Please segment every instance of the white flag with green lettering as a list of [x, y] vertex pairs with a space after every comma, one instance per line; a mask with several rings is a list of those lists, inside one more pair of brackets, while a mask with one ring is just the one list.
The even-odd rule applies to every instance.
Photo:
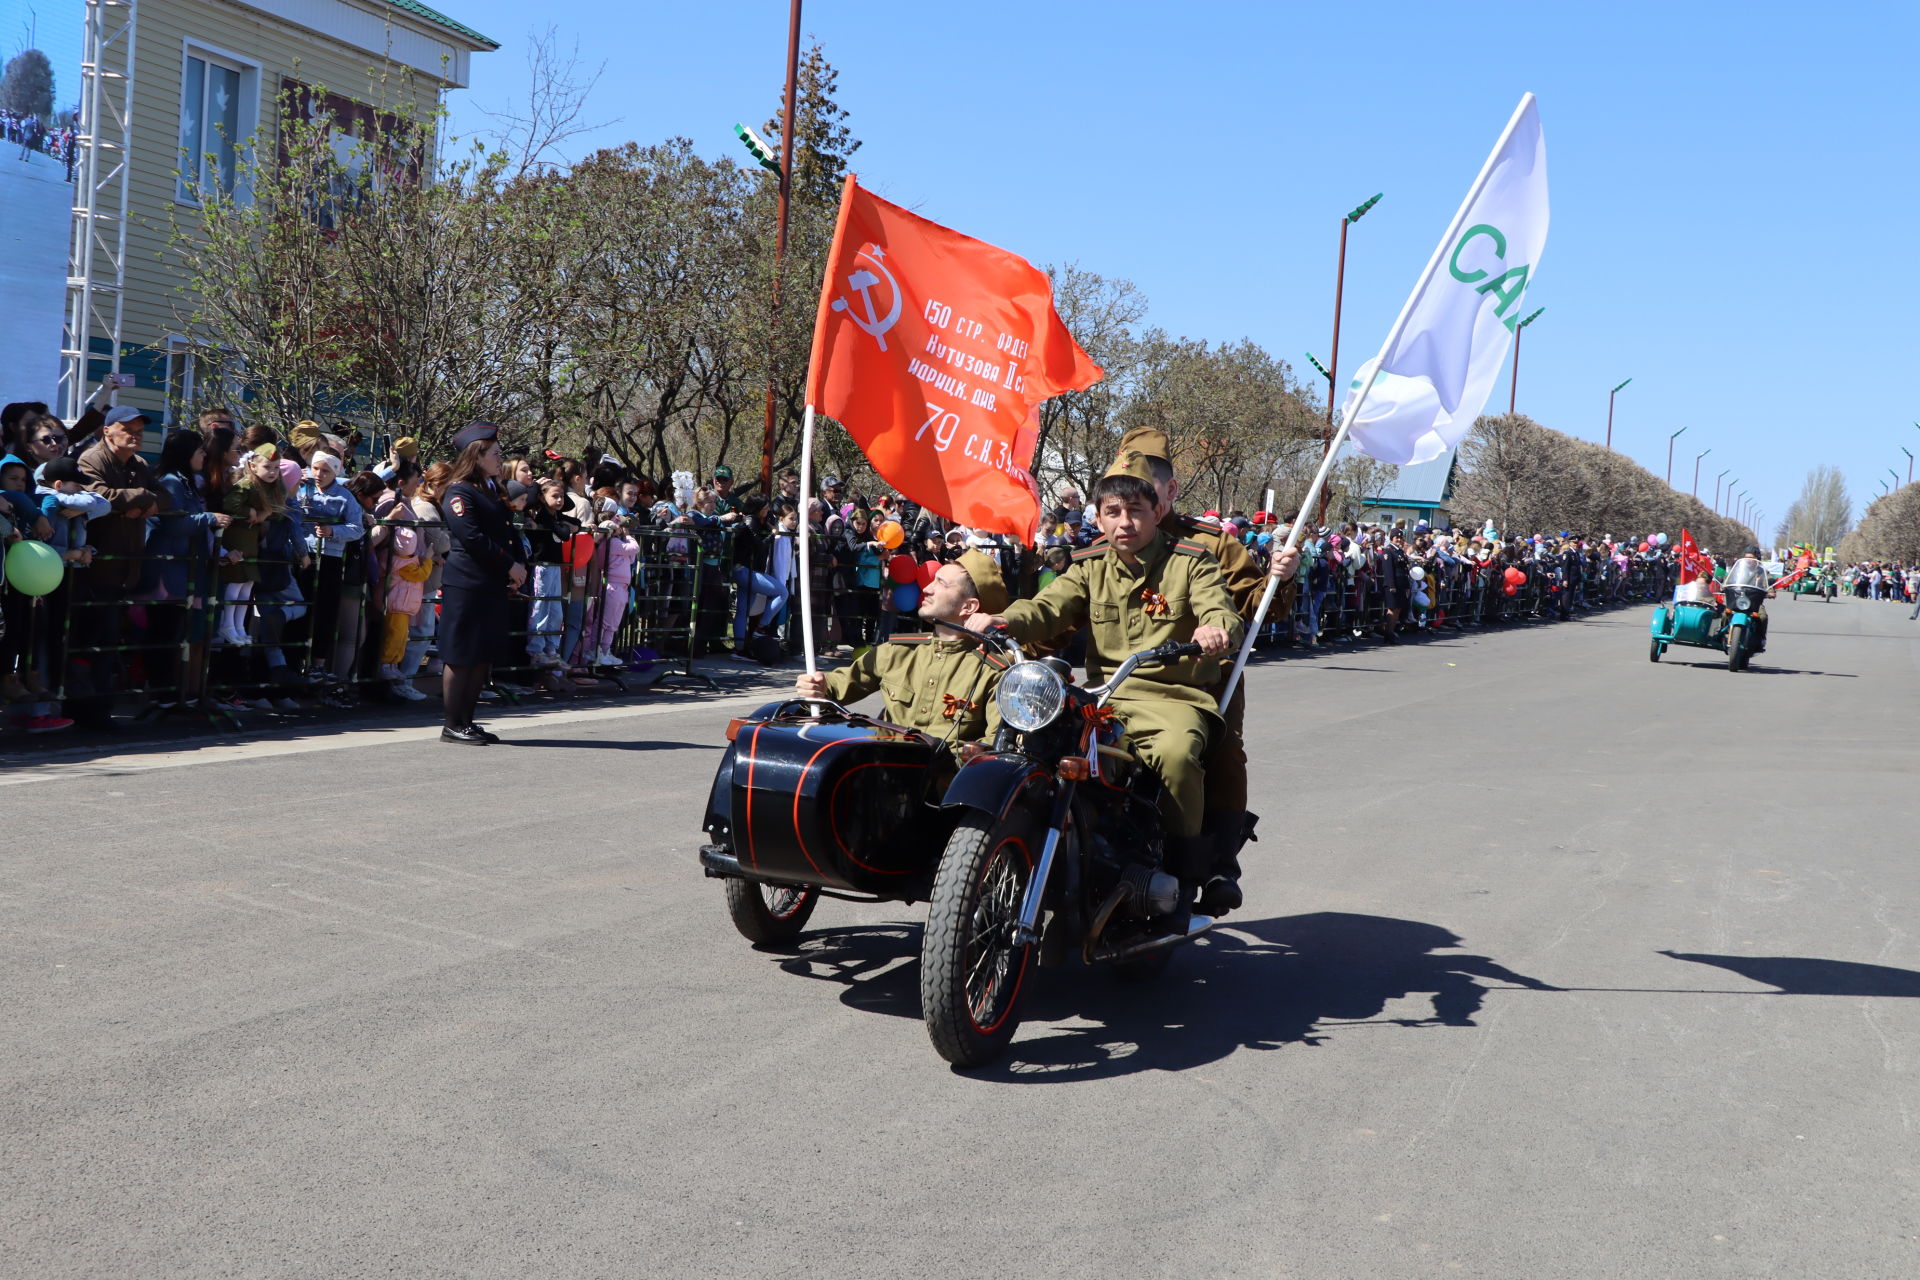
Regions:
[[1549, 217], [1544, 141], [1533, 96], [1528, 93], [1434, 255], [1380, 354], [1359, 369], [1345, 406], [1349, 415], [1375, 369], [1380, 371], [1349, 429], [1356, 448], [1379, 461], [1403, 465], [1432, 460], [1460, 442], [1482, 411], [1502, 367], [1515, 327], [1523, 317], [1524, 294], [1545, 246]]

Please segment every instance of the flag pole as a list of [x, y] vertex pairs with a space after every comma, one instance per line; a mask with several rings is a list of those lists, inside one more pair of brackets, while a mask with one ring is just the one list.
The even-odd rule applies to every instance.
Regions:
[[[815, 407], [824, 364], [823, 341], [830, 313], [831, 275], [833, 265], [839, 258], [845, 233], [849, 203], [858, 178], [850, 171], [844, 178], [833, 236], [816, 308], [815, 324], [809, 353], [800, 460], [800, 498], [803, 505], [800, 524], [799, 564], [803, 646], [807, 675], [818, 673], [813, 624], [811, 563], [812, 456], [815, 432]], [[797, 17], [799, 6], [797, 0], [793, 9]]]
[[[1380, 349], [1382, 356], [1394, 349], [1450, 246], [1454, 244], [1473, 205], [1489, 181], [1495, 165], [1535, 96], [1525, 93], [1467, 193]], [[1372, 371], [1329, 444], [1313, 482], [1299, 508], [1281, 552], [1297, 549], [1308, 517], [1326, 481], [1337, 454], [1348, 437], [1352, 423], [1358, 419], [1381, 371], [1378, 357]], [[1218, 702], [1223, 709], [1231, 700], [1280, 582], [1269, 570], [1267, 583], [1255, 616], [1247, 632]]]
[[805, 406], [799, 468], [799, 485], [802, 504], [799, 526], [798, 563], [802, 634], [806, 671], [809, 676], [817, 673], [812, 596], [811, 561], [812, 452], [814, 437], [815, 407], [810, 401]]

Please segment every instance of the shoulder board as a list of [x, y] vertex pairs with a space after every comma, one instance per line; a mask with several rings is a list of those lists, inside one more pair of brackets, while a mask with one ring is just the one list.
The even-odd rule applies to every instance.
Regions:
[[909, 645], [919, 645], [927, 643], [933, 639], [932, 635], [916, 634], [894, 637], [890, 638], [887, 643], [904, 646]]
[[1194, 530], [1217, 532], [1222, 529], [1222, 523], [1218, 517], [1209, 517], [1204, 516], [1181, 516], [1176, 522]]
[[1212, 550], [1202, 543], [1188, 539], [1180, 539], [1173, 543], [1171, 550], [1176, 553], [1192, 556], [1211, 558], [1213, 554]]
[[1075, 563], [1102, 555], [1108, 550], [1108, 545], [1104, 537], [1084, 548], [1077, 549], [1071, 553], [1070, 561]]
[[1006, 671], [1011, 664], [1003, 655], [983, 651], [980, 655], [982, 661], [994, 671]]

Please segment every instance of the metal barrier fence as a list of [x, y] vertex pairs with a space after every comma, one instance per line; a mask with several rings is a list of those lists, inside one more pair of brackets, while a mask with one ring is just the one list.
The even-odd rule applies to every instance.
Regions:
[[[42, 599], [5, 591], [4, 667], [29, 674], [25, 691], [43, 703], [102, 718], [123, 695], [144, 694], [146, 717], [186, 708], [225, 720], [240, 710], [292, 709], [296, 695], [345, 706], [355, 686], [397, 686], [430, 674], [439, 597], [416, 557], [441, 541], [443, 522], [366, 517], [366, 540], [335, 556], [283, 549], [296, 544], [281, 536], [281, 554], [142, 555], [137, 570], [103, 553]], [[791, 533], [775, 535], [786, 543], [784, 593], [762, 598], [767, 582], [733, 566], [733, 529], [711, 525], [637, 529], [598, 536], [581, 564], [536, 565], [516, 597], [494, 670], [496, 696], [517, 701], [554, 670], [626, 689], [632, 677], [713, 689], [716, 682], [693, 666], [701, 654], [743, 649], [749, 615], [780, 638], [776, 656], [799, 651], [799, 604]], [[1635, 560], [1623, 571], [1611, 560], [1569, 576], [1557, 562], [1454, 562], [1431, 563], [1420, 608], [1409, 598], [1396, 623], [1402, 629], [1510, 625], [1665, 596], [1672, 588], [1671, 565]], [[1316, 590], [1307, 576], [1267, 621], [1261, 642], [1349, 641], [1386, 628], [1389, 596], [1378, 578], [1347, 563]], [[864, 585], [831, 555], [815, 555], [815, 631], [822, 650], [883, 639], [894, 627], [891, 583]], [[1510, 595], [1504, 588], [1509, 566], [1524, 575]], [[130, 580], [136, 588], [110, 590], [100, 584]], [[833, 549], [816, 535], [816, 551]]]

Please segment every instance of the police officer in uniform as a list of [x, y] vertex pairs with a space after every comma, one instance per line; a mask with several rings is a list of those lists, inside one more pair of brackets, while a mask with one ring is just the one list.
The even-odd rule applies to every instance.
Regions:
[[[898, 637], [861, 650], [849, 665], [831, 673], [802, 673], [795, 682], [801, 695], [852, 703], [879, 691], [884, 697], [884, 720], [956, 743], [989, 739], [998, 731], [998, 716], [993, 694], [1006, 663], [998, 655], [981, 653], [976, 644], [947, 630], [931, 636]], [[976, 614], [997, 614], [1008, 606], [1009, 594], [994, 558], [972, 549], [941, 567], [923, 594], [918, 612], [922, 619], [960, 624]]]
[[1213, 847], [1202, 834], [1205, 805], [1205, 758], [1211, 743], [1222, 727], [1212, 689], [1221, 681], [1221, 657], [1230, 653], [1241, 632], [1241, 622], [1214, 556], [1197, 543], [1172, 538], [1159, 528], [1158, 497], [1144, 453], [1129, 448], [1094, 488], [1101, 542], [1075, 553], [1069, 568], [1032, 599], [1011, 603], [1002, 616], [974, 615], [967, 624], [978, 631], [1002, 623], [1023, 643], [1048, 643], [1083, 625], [1088, 631], [1087, 677], [1098, 684], [1130, 654], [1170, 641], [1195, 641], [1205, 656], [1143, 667], [1118, 689], [1110, 703], [1138, 754], [1167, 784], [1162, 810], [1169, 838], [1167, 868], [1193, 890], [1209, 879], [1214, 861]]
[[[1243, 904], [1238, 853], [1251, 836], [1259, 815], [1249, 812], [1248, 760], [1243, 735], [1246, 699], [1244, 679], [1221, 713], [1225, 731], [1218, 735], [1206, 762], [1206, 793], [1203, 835], [1214, 847], [1214, 862], [1199, 904], [1202, 913], [1218, 916]], [[1265, 571], [1249, 550], [1216, 519], [1181, 515], [1173, 509], [1181, 491], [1170, 461], [1170, 446], [1165, 432], [1151, 427], [1130, 431], [1120, 441], [1119, 454], [1140, 453], [1156, 488], [1160, 528], [1171, 538], [1199, 545], [1215, 558], [1244, 629], [1252, 625], [1269, 571], [1286, 583], [1295, 575], [1299, 561], [1298, 549], [1283, 553], [1276, 549]], [[1210, 690], [1217, 702], [1232, 666], [1223, 663], [1219, 681]]]
[[473, 723], [473, 715], [502, 637], [509, 628], [509, 596], [525, 583], [527, 572], [521, 542], [511, 523], [503, 495], [503, 462], [496, 425], [475, 421], [452, 437], [458, 453], [441, 503], [451, 542], [443, 576], [437, 644], [443, 665], [443, 742], [484, 746], [500, 739]]

